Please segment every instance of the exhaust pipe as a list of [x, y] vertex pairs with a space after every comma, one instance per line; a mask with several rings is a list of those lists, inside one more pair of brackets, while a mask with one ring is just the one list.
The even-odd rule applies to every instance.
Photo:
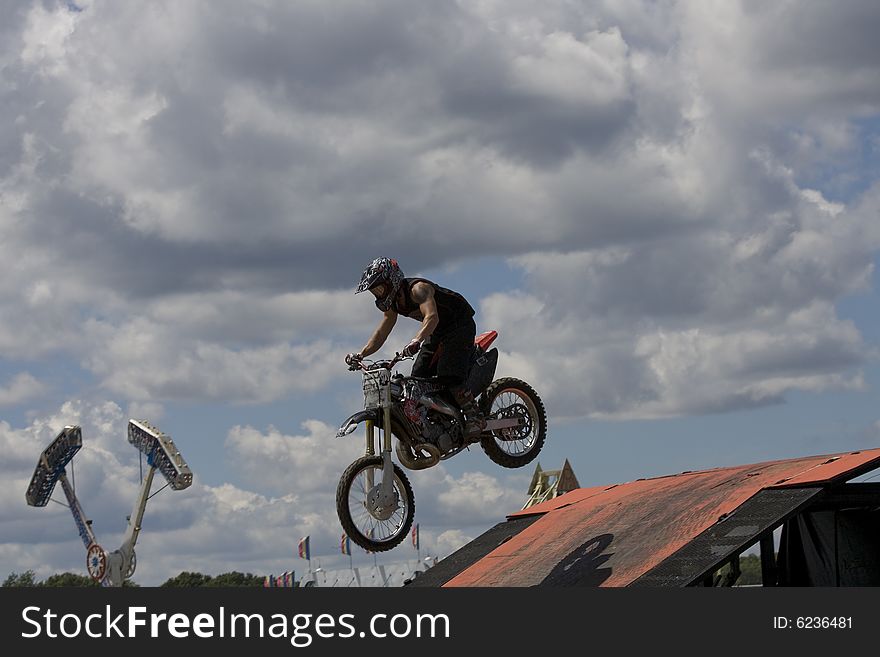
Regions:
[[432, 467], [440, 461], [440, 452], [437, 446], [429, 443], [419, 443], [412, 447], [398, 440], [396, 450], [398, 458], [403, 465], [409, 469], [414, 470], [420, 470]]

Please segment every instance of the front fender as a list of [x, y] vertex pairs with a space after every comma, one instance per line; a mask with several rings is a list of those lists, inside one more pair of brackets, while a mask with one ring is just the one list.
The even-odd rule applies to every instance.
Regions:
[[337, 432], [336, 436], [341, 437], [345, 436], [353, 432], [358, 424], [366, 420], [373, 420], [375, 423], [379, 421], [378, 409], [369, 409], [357, 412], [345, 420]]

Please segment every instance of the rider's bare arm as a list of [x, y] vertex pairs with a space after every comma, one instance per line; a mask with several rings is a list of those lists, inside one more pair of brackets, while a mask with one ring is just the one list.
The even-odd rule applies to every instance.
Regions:
[[434, 298], [434, 291], [433, 287], [425, 283], [420, 282], [413, 285], [411, 293], [412, 299], [418, 304], [423, 318], [421, 326], [414, 339], [420, 342], [424, 341], [432, 334], [439, 322], [438, 312]]
[[384, 311], [383, 317], [374, 333], [362, 349], [360, 353], [365, 357], [377, 352], [383, 345], [386, 341], [392, 330], [397, 320], [398, 313], [392, 310]]

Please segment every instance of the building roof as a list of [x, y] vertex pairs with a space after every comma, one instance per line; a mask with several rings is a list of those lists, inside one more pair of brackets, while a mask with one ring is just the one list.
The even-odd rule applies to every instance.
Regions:
[[[442, 585], [447, 587], [564, 585], [627, 586], [665, 570], [659, 566], [668, 565], [701, 535], [725, 536], [727, 548], [748, 547], [758, 534], [804, 505], [825, 487], [844, 482], [880, 466], [880, 448], [853, 452], [809, 457], [722, 468], [634, 481], [616, 485], [581, 488], [512, 514], [502, 523], [436, 566], [430, 578], [421, 578], [420, 585]], [[665, 572], [670, 581], [687, 581], [708, 563], [704, 555], [695, 562], [678, 560], [675, 573]], [[711, 558], [712, 545], [706, 545], [704, 550]]]

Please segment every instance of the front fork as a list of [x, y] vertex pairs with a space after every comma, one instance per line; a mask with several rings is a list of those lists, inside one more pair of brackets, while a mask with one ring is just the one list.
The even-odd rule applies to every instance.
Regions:
[[[392, 441], [392, 434], [390, 430], [391, 422], [391, 407], [386, 405], [383, 409], [383, 440], [382, 449], [383, 465], [382, 470], [383, 474], [381, 490], [382, 506], [388, 506], [396, 503], [393, 488], [393, 465], [391, 457]], [[365, 421], [366, 429], [366, 456], [375, 456], [376, 443], [375, 430], [375, 422], [369, 419]], [[367, 489], [372, 490], [374, 483], [373, 475], [374, 470], [367, 471]]]

